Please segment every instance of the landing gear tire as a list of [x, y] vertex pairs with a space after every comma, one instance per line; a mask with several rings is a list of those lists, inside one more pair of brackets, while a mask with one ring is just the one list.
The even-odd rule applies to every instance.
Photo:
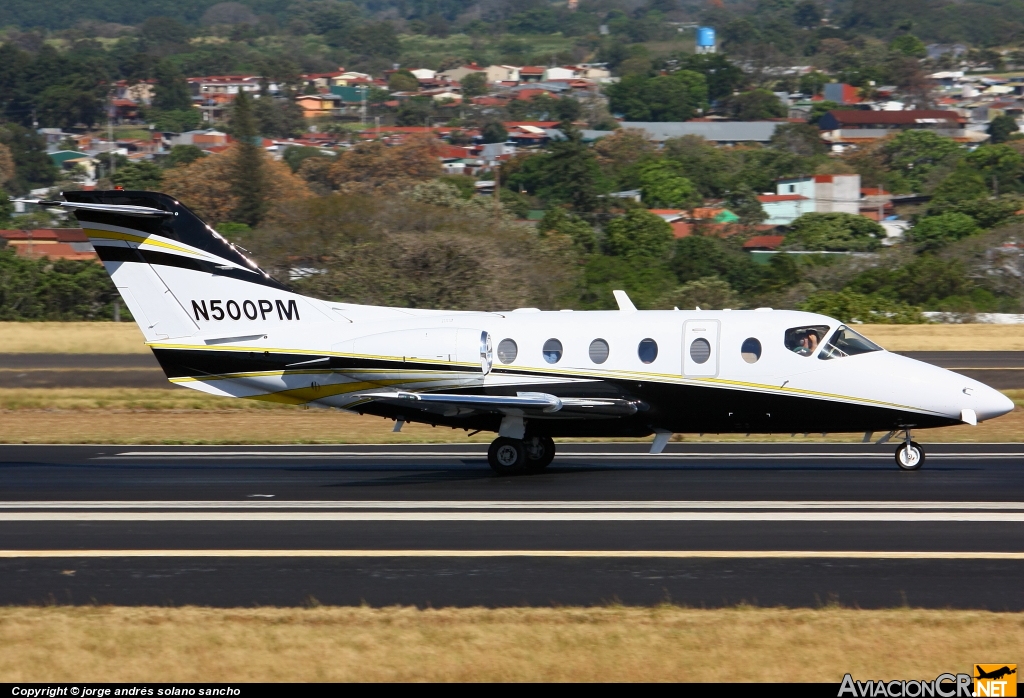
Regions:
[[492, 442], [488, 450], [488, 462], [491, 468], [499, 475], [510, 475], [524, 472], [527, 468], [527, 453], [523, 440], [500, 437]]
[[897, 449], [895, 455], [895, 459], [898, 466], [905, 471], [912, 471], [920, 469], [923, 465], [925, 461], [925, 451], [917, 442], [909, 441], [900, 445]]
[[539, 472], [544, 470], [552, 461], [555, 455], [555, 445], [552, 438], [545, 436], [532, 436], [525, 439], [523, 443], [526, 450], [527, 461], [525, 469], [529, 472]]

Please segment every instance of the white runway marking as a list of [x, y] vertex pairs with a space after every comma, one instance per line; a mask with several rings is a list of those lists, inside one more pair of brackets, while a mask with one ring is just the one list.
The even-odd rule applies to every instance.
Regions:
[[0, 550], [0, 559], [21, 558], [215, 558], [390, 558], [395, 557], [418, 558], [497, 558], [502, 557], [577, 558], [748, 559], [817, 559], [978, 560], [1024, 560], [1024, 553], [1016, 552], [870, 551], [809, 551], [651, 550], [412, 550], [408, 549], [384, 550], [321, 550], [170, 549], [94, 550]]
[[299, 509], [432, 510], [745, 510], [899, 510], [982, 511], [993, 510], [1024, 511], [1024, 502], [958, 501], [841, 501], [719, 500], [609, 501], [597, 500], [278, 500], [178, 500], [14, 501], [0, 502], [0, 512], [11, 510], [137, 510], [156, 509], [167, 510], [242, 509], [246, 510]]
[[411, 522], [576, 522], [749, 522], [753, 521], [772, 522], [1024, 522], [1024, 512], [960, 511], [743, 511], [550, 511], [253, 511], [64, 511], [0, 512], [0, 522], [73, 522], [78, 521], [105, 522], [213, 522], [218, 521], [281, 522], [298, 521], [345, 522], [383, 522], [388, 521]]
[[[306, 451], [145, 451], [125, 452], [107, 456], [95, 456], [92, 460], [114, 460], [154, 458], [180, 460], [212, 460], [301, 458], [306, 459], [345, 459], [352, 458], [375, 459], [412, 458], [465, 458], [486, 459], [486, 451], [467, 451], [342, 451], [338, 452]], [[730, 459], [771, 460], [790, 459], [801, 460], [826, 458], [847, 460], [868, 459], [893, 459], [892, 454], [875, 452], [846, 453], [836, 451], [771, 453], [727, 452], [665, 452], [653, 455], [645, 452], [579, 452], [568, 451], [558, 453], [557, 460], [576, 459], [637, 459], [641, 461], [649, 459], [684, 459], [717, 460]], [[1014, 458], [1024, 458], [1024, 452], [928, 453], [928, 459], [961, 459], [968, 460]]]

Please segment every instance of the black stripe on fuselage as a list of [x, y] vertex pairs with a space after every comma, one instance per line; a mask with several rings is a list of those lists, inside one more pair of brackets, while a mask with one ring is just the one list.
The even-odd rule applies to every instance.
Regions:
[[[780, 394], [720, 385], [682, 384], [601, 377], [591, 382], [573, 381], [581, 376], [557, 375], [495, 367], [492, 373], [544, 377], [535, 383], [467, 389], [441, 388], [442, 392], [512, 396], [523, 391], [555, 393], [559, 396], [623, 399], [642, 403], [647, 407], [631, 417], [567, 419], [557, 413], [529, 418], [531, 432], [557, 436], [635, 436], [649, 434], [655, 427], [681, 433], [799, 433], [884, 431], [904, 427], [927, 428], [959, 424], [959, 420], [935, 415], [926, 415], [893, 406], [873, 405], [803, 394]], [[224, 376], [247, 372], [328, 370], [343, 373], [371, 369], [465, 373], [468, 367], [422, 362], [268, 352], [177, 349], [153, 349], [168, 378]], [[472, 414], [460, 417], [446, 417], [406, 407], [367, 402], [354, 409], [369, 414], [464, 428], [492, 430], [493, 415]], [[550, 378], [564, 378], [566, 383], [552, 385]], [[310, 363], [319, 358], [328, 359], [321, 363]]]
[[147, 263], [152, 265], [174, 267], [203, 272], [282, 290], [288, 289], [276, 281], [257, 272], [251, 272], [225, 265], [219, 265], [203, 260], [199, 260], [181, 255], [130, 247], [98, 244], [94, 246], [97, 254], [103, 262]]

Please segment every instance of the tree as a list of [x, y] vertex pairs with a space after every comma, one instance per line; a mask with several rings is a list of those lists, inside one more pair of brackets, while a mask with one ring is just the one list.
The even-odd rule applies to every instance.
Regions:
[[156, 65], [155, 76], [156, 82], [152, 102], [154, 108], [167, 111], [182, 110], [190, 110], [193, 106], [190, 90], [185, 77], [173, 62], [164, 60]]
[[418, 92], [420, 85], [418, 80], [409, 70], [400, 70], [391, 74], [388, 79], [388, 89], [393, 92], [406, 91]]
[[191, 145], [176, 145], [171, 148], [164, 161], [167, 167], [174, 167], [182, 165], [188, 165], [196, 160], [207, 156], [207, 153], [197, 146]]
[[237, 143], [235, 147], [236, 153], [230, 178], [232, 191], [236, 198], [236, 207], [232, 214], [232, 220], [255, 227], [266, 215], [268, 186], [264, 164], [263, 150], [257, 143], [258, 139], [256, 123], [253, 114], [251, 97], [245, 91], [240, 91], [233, 104], [230, 121], [230, 126]]
[[803, 157], [811, 157], [826, 154], [827, 148], [822, 140], [820, 130], [811, 124], [793, 123], [787, 123], [778, 125], [769, 143], [769, 147]]
[[799, 306], [800, 310], [823, 314], [847, 323], [895, 324], [918, 324], [926, 322], [919, 308], [900, 301], [895, 301], [880, 295], [866, 295], [845, 289], [837, 292], [824, 291], [813, 294]]
[[434, 104], [432, 98], [428, 97], [411, 97], [404, 100], [398, 110], [396, 117], [396, 124], [400, 126], [423, 126], [428, 122], [433, 111]]
[[945, 209], [950, 205], [961, 201], [977, 199], [988, 195], [989, 190], [985, 180], [979, 172], [962, 161], [953, 171], [942, 180], [933, 192], [932, 203], [933, 207]]
[[163, 171], [160, 167], [152, 163], [143, 162], [129, 163], [118, 169], [111, 178], [114, 184], [122, 187], [127, 190], [134, 190], [148, 191], [159, 190], [162, 183]]
[[563, 128], [567, 139], [551, 143], [548, 153], [527, 156], [505, 164], [502, 169], [503, 179], [511, 190], [524, 190], [537, 196], [548, 203], [569, 203], [577, 212], [593, 212], [601, 206], [601, 196], [611, 190], [610, 184], [597, 163], [593, 150], [583, 143], [578, 130], [568, 127]]
[[726, 197], [726, 207], [739, 217], [741, 225], [748, 226], [758, 225], [768, 218], [754, 190], [742, 183], [736, 190], [728, 193]]
[[547, 210], [538, 225], [538, 232], [542, 235], [561, 235], [569, 237], [575, 246], [585, 253], [592, 253], [596, 247], [596, 238], [592, 226], [577, 215], [569, 213], [562, 207], [556, 206]]
[[719, 277], [727, 281], [731, 288], [743, 293], [752, 292], [760, 286], [764, 276], [765, 267], [752, 260], [750, 256], [730, 246], [720, 238], [698, 235], [693, 235], [676, 240], [674, 253], [671, 260], [671, 266], [679, 282], [683, 284], [709, 277]]
[[747, 79], [743, 72], [729, 56], [721, 53], [713, 54], [686, 54], [678, 57], [680, 69], [699, 73], [704, 76], [708, 89], [707, 100], [715, 101], [731, 95], [741, 87]]
[[38, 99], [38, 116], [41, 124], [70, 129], [82, 124], [90, 128], [102, 114], [102, 106], [94, 90], [88, 90], [66, 85], [53, 85], [43, 90]]
[[964, 158], [965, 164], [975, 169], [986, 183], [992, 187], [994, 193], [1016, 191], [1021, 191], [1021, 178], [1024, 173], [1024, 156], [1008, 145], [1003, 144], [980, 146]]
[[305, 128], [305, 121], [302, 109], [292, 98], [277, 99], [264, 92], [259, 98], [254, 101], [253, 110], [258, 126], [258, 132], [263, 135], [275, 138], [290, 138], [300, 135]]
[[0, 187], [1, 187], [16, 177], [16, 168], [13, 156], [10, 149], [0, 141]]
[[293, 172], [297, 172], [305, 160], [309, 158], [323, 158], [333, 162], [333, 156], [325, 155], [319, 147], [303, 146], [288, 146], [285, 150], [282, 158], [289, 166]]
[[896, 37], [889, 45], [890, 50], [907, 57], [916, 58], [923, 58], [927, 57], [927, 49], [922, 41], [912, 34], [907, 33]]
[[785, 105], [771, 92], [762, 88], [726, 98], [725, 107], [728, 113], [734, 118], [741, 121], [751, 121], [785, 117], [787, 113]]
[[[235, 216], [239, 206], [239, 197], [234, 186], [234, 180], [239, 170], [240, 144], [236, 144], [223, 153], [200, 158], [190, 163], [164, 170], [162, 190], [186, 204], [208, 223], [214, 225], [225, 222], [241, 222]], [[301, 178], [294, 175], [286, 164], [274, 160], [260, 148], [254, 151], [261, 160], [262, 179], [265, 184], [264, 200], [273, 221], [275, 209], [283, 204], [304, 199], [310, 196], [309, 189]]]
[[9, 124], [0, 124], [0, 142], [9, 150], [15, 166], [13, 179], [9, 179], [6, 183], [7, 190], [17, 195], [26, 194], [30, 189], [52, 185], [59, 171], [46, 152], [46, 143], [42, 136], [20, 125], [7, 123]]
[[840, 105], [834, 101], [828, 100], [821, 100], [812, 105], [808, 118], [808, 124], [817, 124], [820, 119], [826, 114], [831, 111], [838, 109]]
[[435, 178], [442, 174], [442, 168], [436, 154], [438, 144], [430, 137], [410, 138], [400, 145], [389, 147], [378, 141], [361, 143], [339, 155], [330, 167], [328, 176], [332, 184], [344, 193], [369, 193], [380, 191], [396, 193], [410, 188], [417, 182]]
[[672, 165], [664, 160], [651, 160], [639, 166], [638, 174], [644, 203], [651, 208], [689, 208], [700, 203], [701, 197], [688, 179], [677, 174]]
[[953, 167], [964, 152], [963, 148], [954, 140], [925, 129], [909, 129], [901, 132], [885, 144], [882, 148], [886, 163], [890, 171], [890, 189], [897, 192], [904, 191], [914, 192], [923, 190], [929, 175], [939, 166]]
[[661, 303], [662, 307], [676, 307], [687, 310], [697, 308], [704, 310], [742, 308], [742, 302], [738, 295], [726, 281], [716, 276], [709, 276], [687, 282], [662, 298]]
[[1011, 115], [1003, 114], [993, 118], [990, 123], [987, 132], [990, 137], [990, 143], [995, 144], [999, 144], [1009, 140], [1011, 135], [1019, 131], [1019, 128], [1015, 119]]
[[920, 251], [931, 251], [947, 244], [982, 232], [975, 220], [964, 213], [950, 212], [935, 216], [930, 216], [922, 219], [911, 229], [911, 236]]
[[605, 226], [605, 247], [609, 255], [631, 258], [639, 257], [664, 258], [668, 255], [673, 239], [672, 227], [661, 218], [643, 209], [632, 209], [623, 216], [609, 221]]
[[461, 82], [462, 93], [464, 97], [469, 98], [486, 94], [487, 92], [487, 85], [486, 74], [483, 72], [473, 72], [465, 76]]
[[610, 176], [617, 179], [625, 171], [644, 158], [652, 156], [657, 150], [654, 144], [649, 140], [645, 131], [638, 129], [619, 129], [610, 135], [595, 142], [593, 148], [602, 169]]
[[877, 223], [863, 216], [845, 213], [808, 213], [801, 216], [793, 222], [785, 239], [785, 244], [805, 250], [836, 251], [868, 251], [876, 249], [886, 236], [885, 229]]
[[507, 139], [508, 135], [507, 131], [501, 122], [497, 121], [489, 121], [482, 126], [481, 131], [481, 143], [504, 143]]
[[6, 225], [9, 223], [11, 215], [14, 211], [14, 205], [9, 199], [8, 193], [0, 185], [0, 225]]
[[797, 26], [809, 29], [818, 27], [824, 17], [824, 13], [820, 5], [812, 0], [802, 0], [796, 4], [793, 14], [793, 19]]
[[708, 96], [707, 80], [702, 74], [687, 70], [681, 70], [674, 73], [651, 78], [639, 75], [626, 76], [618, 83], [608, 86], [605, 91], [610, 100], [609, 107], [613, 113], [621, 113], [630, 121], [684, 121], [693, 118], [697, 111], [706, 107]]

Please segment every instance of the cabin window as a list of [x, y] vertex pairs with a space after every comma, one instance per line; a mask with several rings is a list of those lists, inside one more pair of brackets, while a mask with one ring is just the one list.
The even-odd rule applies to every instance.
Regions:
[[500, 362], [504, 364], [511, 364], [517, 358], [518, 348], [516, 342], [510, 338], [506, 338], [501, 341], [498, 346], [497, 353]]
[[831, 337], [818, 357], [825, 360], [873, 352], [882, 350], [882, 348], [846, 326], [840, 326]]
[[829, 328], [823, 325], [821, 326], [808, 326], [788, 329], [785, 333], [785, 345], [787, 349], [801, 356], [810, 356], [815, 353], [824, 340]]
[[559, 340], [552, 338], [545, 342], [542, 349], [542, 353], [545, 361], [551, 364], [557, 363], [560, 359], [562, 355], [563, 349], [561, 342]]
[[711, 346], [708, 340], [703, 338], [697, 338], [690, 344], [689, 351], [690, 356], [694, 363], [699, 364], [706, 363], [710, 357], [711, 353]]
[[648, 364], [654, 362], [658, 354], [658, 347], [656, 341], [650, 338], [645, 338], [638, 344], [638, 356], [643, 363]]
[[593, 363], [598, 364], [603, 364], [608, 358], [610, 351], [608, 343], [603, 339], [596, 339], [591, 342], [589, 349], [589, 356]]
[[744, 361], [750, 364], [756, 363], [760, 358], [762, 350], [762, 346], [758, 339], [754, 338], [748, 338], [741, 344], [741, 355]]

